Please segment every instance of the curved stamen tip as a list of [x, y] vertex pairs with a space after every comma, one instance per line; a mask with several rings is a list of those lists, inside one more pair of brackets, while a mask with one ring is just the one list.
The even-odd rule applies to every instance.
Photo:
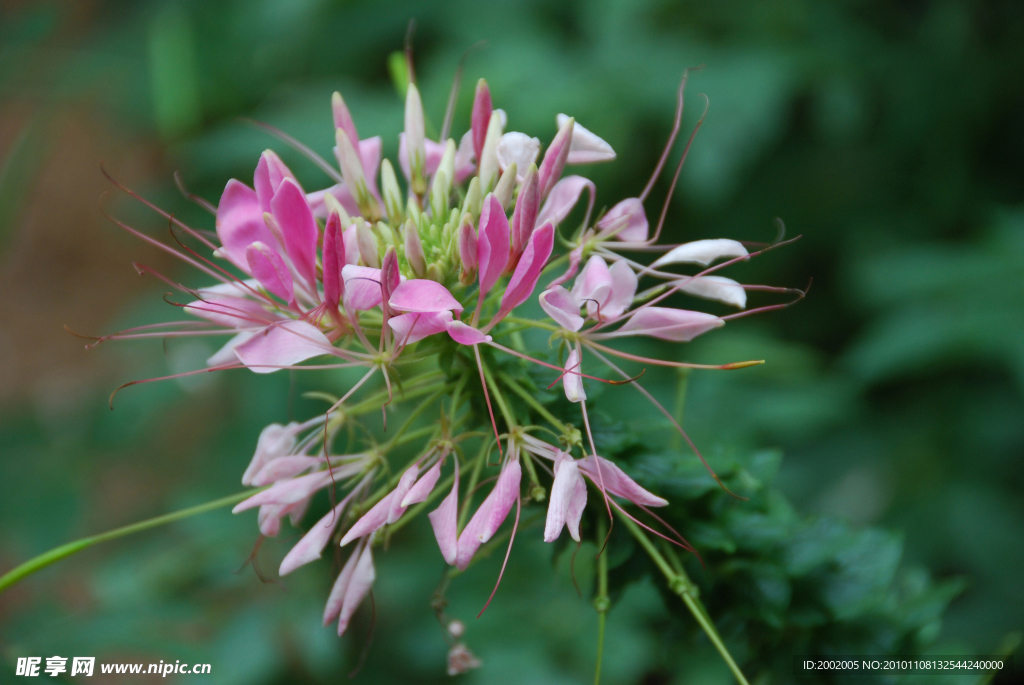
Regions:
[[722, 365], [720, 368], [724, 370], [732, 370], [745, 368], [758, 365], [764, 364], [766, 360], [750, 360], [748, 361], [738, 362]]
[[[67, 332], [76, 337], [83, 339], [97, 341], [97, 342], [102, 340], [102, 337], [96, 336], [91, 336], [83, 334], [78, 333], [73, 330], [66, 324], [62, 325]], [[88, 345], [86, 349], [90, 349], [94, 345]]]

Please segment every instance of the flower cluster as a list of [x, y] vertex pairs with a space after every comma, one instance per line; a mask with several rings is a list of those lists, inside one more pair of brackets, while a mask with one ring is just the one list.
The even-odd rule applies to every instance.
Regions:
[[[505, 112], [494, 108], [486, 81], [477, 84], [469, 129], [457, 144], [454, 139], [427, 140], [420, 96], [414, 83], [408, 86], [397, 162], [405, 182], [400, 184], [393, 165], [381, 156], [381, 137], [361, 139], [343, 97], [333, 94], [337, 169], [298, 144], [336, 183], [308, 193], [277, 154], [268, 150], [260, 156], [251, 186], [231, 179], [215, 208], [216, 238], [167, 216], [182, 237], [175, 248], [121, 225], [191, 264], [217, 282], [197, 290], [167, 281], [195, 299], [182, 308], [197, 319], [119, 333], [107, 338], [224, 334], [231, 337], [200, 372], [245, 367], [257, 373], [354, 367], [366, 369], [360, 380], [334, 397], [328, 411], [306, 422], [266, 426], [242, 482], [261, 489], [236, 507], [235, 512], [257, 508], [261, 535], [277, 536], [284, 516], [298, 527], [315, 493], [329, 488], [333, 505], [286, 555], [279, 569], [283, 576], [318, 558], [330, 543], [352, 548], [327, 600], [323, 618], [342, 634], [375, 581], [372, 549], [413, 514], [441, 500], [428, 514], [443, 560], [464, 571], [516, 508], [507, 548], [511, 550], [523, 502], [548, 500], [543, 539], [551, 543], [565, 530], [577, 542], [589, 493], [607, 513], [664, 506], [668, 502], [642, 488], [613, 462], [598, 455], [591, 431], [585, 380], [633, 385], [671, 422], [673, 417], [611, 357], [661, 367], [697, 367], [701, 365], [636, 356], [610, 346], [610, 340], [640, 335], [680, 344], [721, 326], [731, 317], [665, 306], [678, 291], [745, 310], [747, 290], [784, 290], [743, 284], [713, 273], [753, 255], [742, 242], [712, 238], [678, 245], [657, 246], [665, 210], [652, 234], [644, 206], [676, 140], [686, 78], [680, 86], [675, 128], [649, 183], [639, 196], [620, 201], [593, 221], [596, 186], [581, 175], [564, 175], [567, 166], [611, 161], [616, 154], [607, 142], [568, 116], [557, 115], [557, 132], [542, 154], [539, 139], [508, 130]], [[487, 365], [497, 353], [540, 365], [580, 409], [576, 420], [557, 418], [532, 396], [526, 382]], [[354, 454], [333, 454], [337, 433], [370, 410], [386, 412], [395, 400], [418, 403], [402, 427]], [[526, 348], [519, 333], [531, 328], [550, 333], [565, 363], [552, 364]], [[478, 663], [460, 639], [461, 625], [448, 631], [453, 645], [448, 667], [455, 672]], [[495, 446], [501, 458], [493, 485], [474, 510], [472, 501]], [[420, 444], [414, 460], [392, 474], [389, 457], [399, 446]], [[547, 423], [545, 427], [527, 425], [506, 397], [514, 395]], [[440, 403], [441, 423], [412, 431], [414, 418]], [[516, 309], [534, 297], [548, 319], [516, 318]], [[641, 526], [688, 550], [686, 541], [668, 526]], [[562, 225], [587, 193], [582, 223], [575, 232]], [[477, 459], [462, 454], [461, 441], [485, 437]], [[614, 382], [583, 371], [597, 361], [612, 372]], [[625, 256], [665, 252], [648, 265]], [[700, 271], [686, 276], [672, 269], [694, 264]], [[738, 368], [759, 362], [741, 362], [706, 368]], [[444, 356], [462, 358], [463, 364], [437, 363]], [[544, 471], [552, 476], [548, 488], [540, 483]], [[199, 243], [211, 256], [184, 244]], [[478, 417], [471, 406], [488, 408]], [[642, 279], [652, 286], [638, 293]]]

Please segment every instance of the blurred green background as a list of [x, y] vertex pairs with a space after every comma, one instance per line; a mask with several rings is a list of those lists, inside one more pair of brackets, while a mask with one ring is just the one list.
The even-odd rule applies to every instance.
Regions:
[[[667, 2], [334, 2], [327, 0], [5, 2], [0, 12], [0, 572], [65, 541], [237, 491], [261, 426], [311, 412], [299, 392], [317, 381], [234, 372], [129, 389], [110, 412], [106, 395], [121, 382], [198, 367], [214, 343], [116, 343], [87, 352], [62, 326], [92, 334], [174, 317], [157, 282], [135, 276], [133, 259], [190, 279], [191, 275], [102, 218], [97, 201], [109, 189], [98, 164], [157, 203], [206, 228], [213, 220], [178, 195], [171, 175], [178, 170], [192, 191], [216, 201], [229, 176], [249, 182], [260, 151], [276, 148], [309, 188], [327, 185], [317, 169], [237, 117], [267, 120], [327, 156], [333, 141], [329, 94], [342, 90], [363, 136], [380, 135], [394, 158], [403, 109], [385, 67], [414, 17], [417, 75], [435, 134], [460, 55], [475, 42], [488, 41], [469, 57], [454, 133], [465, 131], [474, 81], [483, 75], [513, 128], [550, 141], [557, 111], [571, 114], [617, 149], [616, 163], [582, 170], [598, 185], [598, 207], [642, 190], [667, 134], [682, 69], [705, 64], [690, 80], [685, 121], [692, 126], [706, 92], [711, 104], [669, 212], [665, 238], [672, 242], [712, 237], [771, 241], [777, 215], [801, 241], [743, 266], [743, 281], [814, 289], [800, 306], [733, 323], [685, 351], [693, 362], [766, 358], [763, 368], [690, 376], [686, 428], [707, 453], [775, 447], [785, 454], [776, 483], [800, 511], [898, 530], [906, 562], [967, 585], [946, 613], [939, 639], [971, 653], [990, 653], [1024, 618], [1024, 9], [1015, 1], [904, 0]], [[102, 661], [200, 661], [214, 665], [203, 683], [336, 683], [358, 663], [370, 622], [365, 611], [342, 641], [318, 624], [330, 578], [326, 561], [269, 585], [243, 565], [256, 539], [255, 517], [223, 511], [85, 552], [0, 595], [0, 681], [7, 682], [15, 655], [95, 655]], [[449, 613], [468, 622], [467, 641], [485, 664], [466, 680], [493, 683], [589, 682], [595, 652], [596, 614], [575, 592], [565, 558], [551, 571], [551, 551], [534, 535], [522, 535], [503, 588], [484, 619], [472, 619], [494, 582], [493, 559], [459, 581]], [[428, 528], [419, 522], [378, 559], [375, 637], [357, 682], [442, 681], [445, 646], [428, 601], [442, 569]], [[605, 683], [729, 682], [716, 656], [682, 654], [677, 638], [687, 621], [666, 611], [651, 581], [632, 584], [610, 615]], [[133, 204], [111, 196], [100, 203], [156, 236], [167, 228]], [[269, 578], [294, 535], [265, 543], [259, 564]], [[653, 383], [669, 399], [676, 379], [667, 376]], [[645, 417], [626, 403], [621, 412], [641, 427]]]

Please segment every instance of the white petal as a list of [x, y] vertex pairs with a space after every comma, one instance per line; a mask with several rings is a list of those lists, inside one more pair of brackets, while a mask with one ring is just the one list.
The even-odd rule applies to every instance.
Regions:
[[745, 257], [749, 253], [742, 244], [734, 240], [728, 239], [708, 239], [685, 243], [674, 248], [650, 265], [654, 268], [668, 264], [685, 263], [697, 264], [706, 266], [718, 259], [725, 258]]
[[718, 301], [743, 309], [746, 304], [746, 293], [741, 284], [729, 278], [712, 275], [697, 278], [685, 279], [671, 283], [681, 291], [701, 298]]

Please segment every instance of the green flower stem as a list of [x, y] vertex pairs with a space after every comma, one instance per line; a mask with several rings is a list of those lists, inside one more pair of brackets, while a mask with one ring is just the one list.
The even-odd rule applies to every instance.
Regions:
[[535, 397], [520, 385], [508, 374], [500, 371], [499, 376], [506, 385], [559, 431], [564, 433], [567, 427], [538, 402]]
[[[687, 392], [690, 369], [677, 368], [678, 380], [675, 406], [673, 414], [676, 421], [681, 427], [683, 424], [683, 417]], [[682, 447], [681, 436], [675, 431], [672, 438], [673, 449], [680, 450]]]
[[619, 518], [634, 537], [642, 546], [667, 579], [669, 588], [681, 598], [726, 663], [740, 685], [750, 685], [732, 657], [718, 633], [706, 610], [694, 592], [695, 586], [685, 573], [681, 574], [674, 569], [642, 530], [640, 526], [619, 510]]
[[[594, 606], [598, 614], [598, 642], [594, 684], [599, 685], [600, 680], [606, 625], [607, 614], [610, 608], [610, 600], [608, 596], [608, 551], [604, 548], [597, 559], [598, 571], [598, 591], [594, 601]], [[600, 542], [606, 537], [606, 525], [603, 518], [599, 518], [596, 541]]]
[[265, 488], [253, 488], [230, 496], [118, 528], [96, 535], [80, 539], [60, 546], [42, 554], [18, 566], [0, 577], [0, 593], [32, 574], [54, 563], [97, 544], [139, 532], [237, 503], [260, 491]]
[[516, 317], [508, 316], [503, 319], [504, 322], [511, 323], [520, 324], [527, 327], [534, 328], [539, 328], [553, 332], [557, 332], [562, 330], [560, 327], [542, 322], [528, 319], [524, 319]]
[[[398, 395], [404, 400], [413, 399], [435, 391], [444, 387], [447, 382], [437, 383], [430, 383], [443, 375], [438, 372], [429, 374], [417, 380], [424, 384], [403, 390], [399, 390]], [[342, 409], [343, 413], [350, 415], [358, 415], [374, 411], [379, 411], [381, 406], [388, 398], [388, 390], [384, 389], [353, 405], [346, 410]]]
[[539, 482], [534, 464], [529, 453], [522, 451], [520, 460], [526, 468], [531, 485], [529, 497], [537, 501], [542, 501], [546, 495], [546, 492]]
[[[392, 437], [381, 449], [386, 452], [395, 445], [397, 441], [418, 417], [437, 399], [443, 394], [446, 388], [442, 387], [417, 406], [410, 414]], [[431, 426], [432, 430], [436, 426]]]

